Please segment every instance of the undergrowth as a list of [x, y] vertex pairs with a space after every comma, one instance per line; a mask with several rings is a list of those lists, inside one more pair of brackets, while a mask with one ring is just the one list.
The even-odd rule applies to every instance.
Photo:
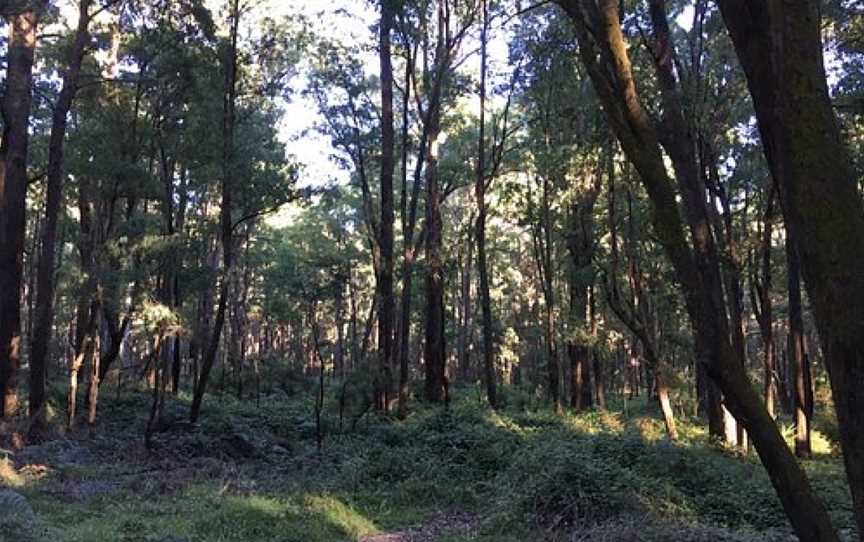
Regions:
[[[104, 396], [102, 420], [95, 436], [71, 435], [14, 456], [16, 468], [0, 468], [0, 482], [22, 491], [57, 541], [305, 541], [358, 540], [366, 535], [418, 524], [444, 510], [469, 511], [478, 517], [475, 535], [446, 536], [441, 540], [773, 540], [788, 539], [790, 528], [768, 479], [754, 453], [746, 457], [709, 443], [701, 424], [679, 419], [680, 442], [668, 443], [652, 403], [629, 403], [626, 415], [619, 411], [554, 415], [546, 409], [513, 403], [501, 412], [491, 411], [466, 389], [449, 409], [418, 404], [404, 421], [367, 412], [358, 422], [355, 412], [341, 413], [335, 401], [325, 405], [323, 450], [317, 451], [310, 393], [289, 396], [279, 390], [258, 400], [239, 401], [226, 395], [207, 397], [200, 426], [192, 428], [182, 423], [188, 412], [188, 396], [169, 400], [162, 431], [156, 435], [154, 450], [144, 451], [142, 441], [148, 396], [135, 392]], [[804, 466], [839, 527], [852, 534], [852, 510], [841, 463], [829, 446]]]

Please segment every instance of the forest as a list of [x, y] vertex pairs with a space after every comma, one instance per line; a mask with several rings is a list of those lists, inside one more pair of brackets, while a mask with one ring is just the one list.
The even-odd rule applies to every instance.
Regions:
[[864, 3], [850, 0], [0, 0], [0, 542], [154, 542], [257, 541], [290, 542], [864, 541]]

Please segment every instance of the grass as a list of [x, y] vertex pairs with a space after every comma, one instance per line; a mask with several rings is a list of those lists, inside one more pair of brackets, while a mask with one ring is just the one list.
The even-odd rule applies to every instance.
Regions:
[[[680, 443], [669, 443], [652, 404], [629, 402], [627, 414], [615, 411], [556, 416], [544, 409], [509, 408], [496, 413], [481, 405], [467, 389], [448, 411], [419, 405], [404, 422], [368, 414], [352, 431], [347, 421], [340, 426], [335, 404], [324, 415], [326, 436], [322, 453], [316, 451], [311, 394], [275, 395], [256, 403], [225, 397], [208, 396], [201, 426], [194, 431], [172, 428], [156, 435], [156, 450], [146, 454], [142, 441], [148, 398], [144, 393], [107, 394], [101, 404], [103, 418], [95, 438], [74, 435], [17, 459], [18, 469], [0, 460], [0, 484], [14, 487], [26, 496], [55, 541], [167, 541], [322, 541], [359, 540], [366, 535], [419, 525], [446, 511], [470, 512], [478, 519], [472, 533], [452, 532], [437, 535], [443, 542], [542, 540], [778, 540], [788, 536], [789, 526], [764, 470], [753, 455], [746, 457], [710, 444], [700, 422], [679, 420]], [[803, 463], [840, 529], [853, 529], [852, 509], [841, 463], [830, 440], [820, 433], [816, 458]], [[186, 415], [188, 396], [169, 401], [167, 417], [180, 420]]]

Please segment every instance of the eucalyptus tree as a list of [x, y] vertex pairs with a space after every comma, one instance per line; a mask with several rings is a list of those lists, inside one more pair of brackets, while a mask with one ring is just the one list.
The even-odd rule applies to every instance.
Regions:
[[2, 99], [3, 135], [0, 150], [0, 268], [0, 395], [0, 417], [9, 417], [15, 413], [18, 407], [17, 374], [20, 367], [23, 344], [21, 333], [21, 293], [26, 219], [25, 218], [29, 135], [28, 126], [31, 111], [33, 72], [38, 26], [43, 13], [48, 6], [48, 0], [35, 1], [5, 2], [0, 13], [7, 21], [9, 35], [7, 43], [6, 84]]
[[[230, 0], [227, 12], [227, 35], [218, 46], [220, 71], [222, 78], [221, 152], [219, 158], [220, 192], [221, 197], [219, 227], [222, 256], [221, 277], [215, 315], [202, 360], [200, 375], [195, 387], [190, 417], [193, 423], [197, 420], [210, 373], [215, 362], [227, 312], [235, 252], [235, 229], [297, 197], [293, 184], [296, 179], [296, 170], [284, 163], [284, 149], [276, 140], [273, 125], [278, 110], [265, 106], [276, 96], [291, 95], [286, 86], [293, 74], [303, 44], [302, 31], [288, 31], [271, 20], [265, 21], [264, 29], [272, 32], [256, 42], [241, 42], [241, 19], [252, 7], [250, 3]], [[245, 179], [244, 190], [237, 190], [238, 179]], [[247, 63], [255, 66], [256, 70], [248, 69]], [[283, 21], [288, 26], [292, 21]], [[262, 192], [262, 185], [268, 188]]]
[[[764, 151], [777, 187], [786, 225], [792, 230], [825, 355], [840, 429], [842, 449], [859, 531], [864, 530], [864, 419], [859, 414], [864, 409], [862, 360], [864, 356], [864, 305], [843, 303], [864, 296], [864, 215], [864, 202], [832, 105], [826, 77], [821, 30], [821, 2], [807, 1], [781, 6], [773, 2], [753, 3], [736, 0], [722, 0], [719, 5], [745, 74], [753, 101]], [[836, 535], [825, 534], [824, 539], [834, 539]]]
[[[796, 532], [807, 540], [836, 540], [836, 535], [823, 505], [813, 492], [804, 472], [786, 446], [778, 429], [751, 387], [742, 363], [731, 343], [715, 242], [712, 235], [692, 142], [693, 134], [687, 128], [674, 66], [674, 44], [670, 41], [665, 3], [657, 0], [649, 3], [654, 41], [654, 64], [663, 105], [662, 125], [656, 125], [643, 106], [636, 86], [626, 39], [621, 27], [619, 7], [616, 1], [559, 2], [574, 23], [580, 48], [580, 55], [605, 110], [607, 118], [625, 153], [634, 164], [652, 201], [654, 230], [676, 271], [677, 279], [681, 284], [695, 332], [709, 375], [722, 389], [729, 409], [746, 428], [756, 447]], [[669, 154], [675, 175], [670, 176], [663, 161], [663, 151]], [[675, 198], [679, 195], [683, 202], [684, 219]]]
[[379, 372], [381, 381], [376, 402], [379, 409], [387, 411], [392, 397], [392, 367], [394, 332], [394, 312], [395, 304], [393, 287], [394, 261], [394, 217], [393, 183], [395, 164], [395, 140], [393, 94], [394, 80], [391, 53], [391, 33], [395, 24], [394, 7], [389, 0], [380, 0], [381, 16], [379, 34], [379, 56], [381, 76], [381, 147], [380, 185], [381, 217], [378, 236], [381, 256], [379, 290], [381, 308], [379, 314]]
[[62, 86], [53, 110], [48, 155], [45, 217], [41, 232], [41, 249], [37, 274], [35, 315], [30, 315], [34, 320], [30, 358], [29, 413], [34, 422], [31, 427], [31, 434], [36, 437], [44, 430], [45, 416], [45, 393], [47, 358], [53, 330], [55, 283], [55, 258], [58, 220], [63, 197], [64, 171], [63, 167], [64, 147], [68, 117], [78, 90], [81, 71], [84, 57], [92, 47], [90, 25], [99, 3], [94, 8], [92, 0], [81, 0], [78, 4], [78, 24], [67, 46], [62, 73]]

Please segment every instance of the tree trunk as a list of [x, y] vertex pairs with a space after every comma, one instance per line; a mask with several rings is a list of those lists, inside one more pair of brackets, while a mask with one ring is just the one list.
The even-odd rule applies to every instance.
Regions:
[[[613, 0], [566, 1], [559, 2], [574, 21], [581, 57], [609, 120], [627, 156], [634, 164], [653, 204], [652, 215], [654, 230], [675, 270], [697, 338], [702, 337], [710, 355], [707, 372], [723, 391], [727, 407], [746, 428], [767, 470], [783, 506], [800, 539], [818, 541], [836, 541], [837, 537], [823, 504], [815, 495], [804, 472], [786, 445], [778, 429], [751, 386], [740, 360], [731, 345], [723, 300], [722, 287], [710, 230], [706, 221], [704, 191], [700, 194], [698, 188], [698, 171], [691, 157], [693, 147], [687, 144], [686, 128], [682, 129], [682, 111], [676, 102], [675, 81], [671, 66], [671, 43], [661, 41], [661, 55], [657, 55], [657, 67], [664, 104], [664, 136], [673, 135], [665, 147], [672, 160], [688, 220], [693, 247], [689, 245], [676, 200], [676, 193], [664, 163], [659, 139], [651, 119], [640, 104], [619, 19], [618, 2]], [[665, 21], [665, 10], [659, 18], [652, 0], [652, 19], [656, 31]]]
[[800, 282], [800, 264], [793, 233], [787, 224], [786, 242], [788, 293], [788, 352], [787, 357], [793, 389], [794, 421], [795, 429], [795, 453], [800, 458], [809, 458], [811, 454], [811, 419], [813, 408], [812, 380], [809, 359], [805, 356], [803, 315]]
[[26, 204], [28, 145], [28, 126], [32, 99], [31, 88], [38, 19], [47, 2], [43, 1], [32, 3], [38, 7], [30, 7], [7, 17], [9, 32], [7, 47], [6, 82], [2, 105], [4, 129], [0, 151], [0, 258], [0, 418], [14, 415], [18, 407], [17, 374], [20, 367], [22, 350], [21, 321], [21, 293], [26, 222]]
[[784, 218], [794, 231], [803, 274], [812, 306], [828, 369], [839, 426], [841, 445], [859, 532], [864, 532], [864, 418], [860, 414], [864, 409], [864, 371], [861, 367], [864, 356], [864, 303], [849, 303], [864, 297], [864, 205], [834, 113], [827, 85], [822, 50], [820, 11], [821, 2], [810, 0], [791, 3], [755, 3], [742, 0], [721, 0], [719, 4], [746, 76], [754, 104], [764, 151], [779, 191]]
[[417, 157], [417, 167], [412, 188], [410, 221], [408, 207], [408, 158], [410, 141], [409, 128], [409, 109], [412, 74], [414, 69], [413, 58], [410, 54], [406, 61], [404, 85], [402, 100], [401, 157], [401, 184], [400, 213], [403, 242], [403, 259], [401, 273], [401, 290], [399, 312], [399, 318], [396, 329], [394, 356], [397, 357], [399, 370], [398, 393], [398, 415], [403, 418], [407, 413], [409, 370], [409, 335], [414, 252], [413, 238], [420, 181], [420, 169], [425, 151], [425, 138], [421, 144]]
[[202, 362], [201, 371], [194, 393], [190, 413], [190, 422], [197, 422], [210, 373], [215, 361], [225, 320], [233, 258], [233, 249], [232, 190], [234, 170], [234, 129], [236, 109], [237, 67], [238, 52], [237, 47], [240, 12], [239, 7], [239, 0], [232, 0], [230, 15], [230, 46], [225, 59], [225, 84], [223, 105], [222, 166], [220, 224], [223, 255], [223, 266], [216, 316], [212, 333]]
[[53, 111], [48, 153], [45, 220], [41, 232], [41, 247], [37, 275], [37, 296], [34, 328], [31, 345], [29, 413], [33, 421], [31, 430], [34, 434], [43, 431], [45, 422], [45, 389], [47, 354], [50, 347], [53, 327], [53, 318], [55, 256], [58, 218], [62, 201], [64, 144], [68, 115], [77, 92], [80, 70], [90, 38], [89, 25], [91, 0], [80, 0], [79, 5], [79, 19], [74, 41], [68, 52], [66, 70], [63, 75], [62, 87]]
[[445, 14], [444, 5], [438, 4], [438, 23], [434, 73], [435, 80], [427, 107], [426, 130], [428, 134], [426, 152], [426, 228], [425, 251], [427, 271], [426, 276], [426, 306], [424, 359], [426, 376], [424, 393], [429, 402], [442, 402], [445, 398], [446, 379], [444, 323], [445, 315], [443, 298], [444, 292], [444, 271], [441, 253], [442, 243], [441, 196], [439, 181], [439, 137], [441, 133], [442, 100], [443, 82], [449, 62], [449, 51], [445, 36], [449, 36], [449, 19]]
[[480, 109], [477, 169], [475, 180], [475, 197], [478, 210], [476, 226], [477, 260], [479, 284], [479, 290], [483, 344], [483, 366], [487, 397], [492, 408], [496, 408], [498, 403], [497, 394], [497, 371], [495, 365], [495, 348], [491, 306], [489, 269], [486, 248], [486, 230], [487, 210], [485, 193], [486, 189], [486, 157], [485, 124], [487, 66], [488, 55], [487, 51], [489, 20], [487, 0], [482, 0], [483, 17], [481, 31]]
[[438, 167], [438, 140], [440, 132], [440, 105], [435, 104], [436, 110], [430, 116], [429, 140], [426, 162], [426, 262], [427, 266], [426, 283], [426, 308], [424, 361], [426, 370], [425, 391], [426, 399], [431, 402], [441, 402], [444, 398], [445, 376], [444, 310], [443, 297], [444, 291], [443, 276], [444, 270], [441, 256], [442, 232]]
[[460, 313], [458, 321], [459, 326], [457, 342], [457, 364], [461, 374], [464, 378], [469, 379], [472, 372], [470, 360], [470, 351], [473, 323], [473, 312], [471, 292], [474, 246], [474, 221], [473, 213], [469, 220], [464, 247], [464, 253], [460, 253], [459, 266], [460, 272], [459, 307]]
[[592, 264], [594, 257], [594, 209], [597, 197], [600, 191], [601, 169], [604, 164], [599, 164], [593, 181], [588, 187], [579, 187], [570, 206], [568, 220], [567, 245], [572, 266], [569, 276], [570, 305], [569, 310], [569, 338], [567, 342], [567, 348], [571, 369], [571, 395], [570, 406], [579, 412], [591, 405], [590, 368], [591, 346], [597, 326], [588, 310], [594, 278]]
[[394, 156], [395, 144], [393, 100], [393, 77], [390, 36], [394, 18], [392, 0], [381, 0], [380, 48], [379, 52], [381, 79], [381, 142], [382, 146], [381, 163], [381, 217], [378, 235], [381, 260], [379, 272], [378, 291], [381, 300], [378, 318], [379, 328], [379, 409], [388, 410], [393, 388], [392, 380], [394, 305], [393, 277], [394, 271], [394, 212], [393, 183], [395, 160]]
[[553, 409], [557, 414], [562, 412], [561, 396], [560, 369], [557, 344], [557, 337], [555, 315], [555, 296], [552, 263], [552, 222], [550, 206], [550, 182], [545, 176], [537, 180], [541, 185], [541, 194], [539, 215], [535, 216], [533, 199], [529, 192], [528, 211], [532, 238], [533, 254], [545, 305], [544, 324], [544, 339], [546, 355], [547, 381], [547, 390]]

